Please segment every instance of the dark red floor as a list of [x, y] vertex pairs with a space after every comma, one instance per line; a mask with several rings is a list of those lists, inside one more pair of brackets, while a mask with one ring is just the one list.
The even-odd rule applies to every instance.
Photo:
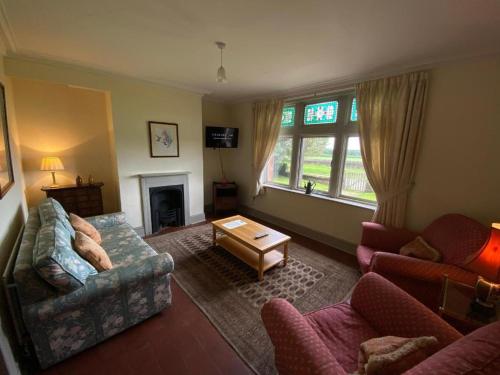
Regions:
[[204, 315], [177, 284], [172, 280], [173, 305], [161, 313], [130, 329], [82, 353], [48, 369], [40, 374], [52, 375], [109, 374], [146, 374], [150, 375], [161, 374], [183, 375], [200, 374], [206, 375], [253, 374], [239, 357], [207, 319]]

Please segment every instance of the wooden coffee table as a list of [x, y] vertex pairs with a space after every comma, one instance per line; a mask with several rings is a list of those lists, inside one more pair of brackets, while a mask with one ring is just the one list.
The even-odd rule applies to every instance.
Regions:
[[[258, 277], [259, 281], [263, 279], [264, 272], [281, 262], [286, 266], [288, 258], [288, 243], [291, 239], [291, 237], [253, 221], [240, 215], [237, 215], [212, 222], [213, 228], [213, 246], [218, 245], [225, 249], [251, 267], [258, 271]], [[247, 223], [233, 229], [229, 229], [223, 225], [236, 220], [240, 220]], [[254, 238], [259, 233], [267, 233], [267, 236], [257, 239]], [[275, 249], [281, 246], [283, 244], [283, 254]], [[217, 237], [217, 232], [224, 234]]]

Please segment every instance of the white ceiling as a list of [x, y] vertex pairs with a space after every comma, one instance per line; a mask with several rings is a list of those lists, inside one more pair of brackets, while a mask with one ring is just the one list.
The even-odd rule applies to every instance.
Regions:
[[[291, 91], [301, 87], [362, 77], [370, 74], [452, 59], [500, 52], [500, 1], [495, 0], [247, 0], [95, 0], [2, 0], [8, 27], [13, 39], [9, 53], [58, 60], [210, 93], [216, 98], [233, 99]], [[214, 82], [219, 62], [219, 52], [214, 44], [217, 39], [227, 42], [224, 58], [229, 84], [222, 85]]]

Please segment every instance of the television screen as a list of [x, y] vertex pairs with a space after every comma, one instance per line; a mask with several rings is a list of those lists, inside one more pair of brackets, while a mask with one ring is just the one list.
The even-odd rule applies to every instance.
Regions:
[[213, 148], [237, 148], [238, 144], [238, 128], [218, 127], [206, 127], [205, 131], [206, 147]]

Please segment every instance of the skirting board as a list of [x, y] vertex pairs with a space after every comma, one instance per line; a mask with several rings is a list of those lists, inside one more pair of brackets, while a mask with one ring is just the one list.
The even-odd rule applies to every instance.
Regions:
[[[194, 224], [202, 222], [206, 220], [205, 215], [206, 214], [203, 213], [199, 214], [191, 216], [189, 222], [190, 224]], [[145, 231], [144, 227], [135, 227], [137, 228], [133, 228], [140, 237], [144, 237], [145, 235]]]
[[270, 223], [284, 228], [296, 233], [333, 247], [343, 251], [352, 255], [355, 255], [356, 245], [321, 232], [319, 232], [301, 225], [270, 215], [247, 206], [240, 206], [239, 211], [243, 214], [247, 214], [256, 218], [261, 219]]

